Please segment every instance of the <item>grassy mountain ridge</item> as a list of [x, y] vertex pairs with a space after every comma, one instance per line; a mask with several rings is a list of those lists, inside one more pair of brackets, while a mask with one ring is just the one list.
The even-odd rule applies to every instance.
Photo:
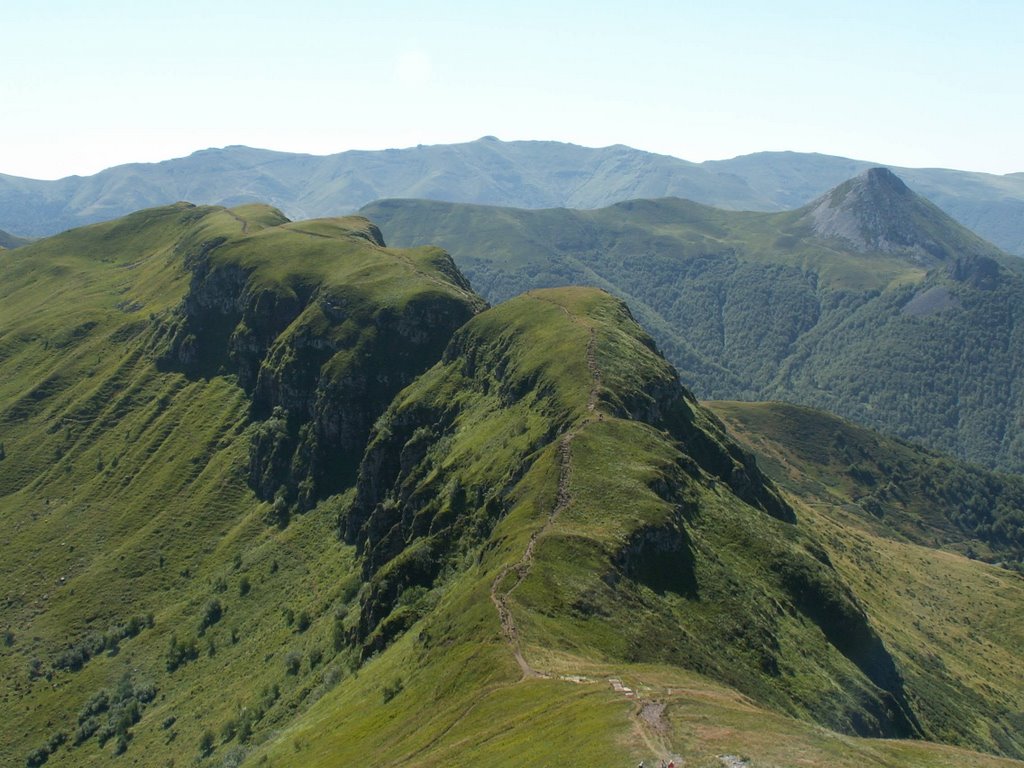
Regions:
[[[199, 151], [187, 157], [157, 163], [120, 165], [92, 176], [43, 181], [0, 175], [0, 226], [23, 235], [40, 236], [87, 223], [115, 218], [137, 209], [183, 199], [230, 206], [267, 201], [297, 219], [351, 212], [376, 199], [406, 197], [529, 208], [557, 207], [598, 208], [629, 199], [673, 196], [734, 210], [779, 211], [804, 205], [850, 177], [879, 163], [807, 153], [767, 152], [699, 164], [618, 145], [597, 149], [550, 141], [502, 141], [486, 136], [474, 142], [378, 151], [352, 151], [326, 156], [285, 153], [237, 146]], [[1009, 252], [1024, 256], [1024, 231], [1020, 224], [1024, 203], [1024, 182], [1020, 174], [996, 175], [941, 169], [892, 168], [914, 188], [966, 225]]]
[[778, 398], [819, 407], [984, 464], [1014, 471], [1022, 467], [1018, 440], [1021, 403], [1016, 389], [1018, 314], [1024, 291], [1016, 261], [969, 232], [886, 173], [864, 175], [804, 208], [777, 214], [723, 211], [680, 200], [638, 200], [595, 211], [505, 209], [423, 201], [381, 201], [364, 209], [394, 242], [408, 245], [434, 241], [448, 248], [474, 285], [489, 301], [498, 302], [529, 288], [579, 283], [599, 285], [625, 299], [699, 396], [749, 399]]
[[[509, 764], [576, 758], [602, 765], [628, 760], [611, 741], [638, 740], [655, 758], [678, 754], [677, 739], [686, 734], [692, 759], [714, 764], [700, 731], [675, 719], [716, 695], [705, 681], [684, 683], [669, 670], [693, 667], [796, 714], [802, 711], [800, 689], [815, 690], [813, 669], [820, 663], [844, 680], [838, 687], [848, 695], [860, 686], [841, 669], [856, 658], [881, 681], [885, 673], [860, 656], [878, 640], [837, 653], [835, 644], [858, 635], [854, 609], [840, 634], [807, 634], [757, 601], [770, 595], [828, 627], [830, 622], [811, 605], [839, 611], [844, 592], [823, 562], [831, 556], [871, 563], [864, 577], [873, 585], [886, 558], [914, 570], [922, 560], [934, 565], [914, 582], [915, 594], [928, 594], [934, 631], [944, 634], [961, 607], [959, 593], [940, 597], [949, 562], [919, 546], [895, 551], [860, 527], [845, 532], [829, 513], [800, 504], [797, 525], [737, 503], [734, 494], [750, 481], [726, 483], [678, 455], [681, 447], [643, 421], [629, 420], [607, 397], [630, 389], [612, 383], [614, 366], [639, 384], [654, 371], [624, 351], [645, 357], [649, 348], [634, 332], [632, 344], [601, 322], [616, 305], [595, 292], [573, 289], [530, 293], [480, 315], [461, 331], [440, 365], [406, 390], [380, 424], [360, 480], [377, 489], [372, 513], [360, 523], [364, 557], [383, 547], [393, 558], [372, 575], [360, 624], [392, 584], [401, 611], [403, 593], [434, 593], [423, 562], [444, 569], [444, 546], [471, 540], [473, 523], [501, 504], [474, 495], [498, 467], [488, 466], [494, 447], [531, 463], [510, 492], [511, 509], [500, 515], [489, 545], [462, 574], [448, 572], [451, 585], [427, 613], [402, 617], [417, 624], [366, 669], [391, 682], [378, 705], [371, 683], [344, 682], [266, 753], [274, 764], [316, 765], [374, 753], [372, 733], [385, 728], [392, 745], [380, 763], [470, 764], [486, 758]], [[899, 635], [898, 609], [879, 630], [898, 639], [902, 658], [919, 686], [905, 695], [931, 716], [920, 727], [961, 743], [987, 742], [1014, 751], [1014, 702], [1020, 699], [1004, 654], [1019, 638], [988, 651], [985, 640], [956, 657], [956, 669], [930, 676], [921, 649], [930, 644]], [[489, 677], [476, 697], [466, 692], [466, 677], [440, 686], [433, 648], [466, 660], [458, 629], [474, 626], [509, 645], [499, 677]], [[572, 402], [579, 416], [537, 452], [529, 450], [546, 430], [503, 416], [500, 405], [558, 416]], [[1006, 695], [986, 705], [976, 698], [979, 683], [952, 695], [975, 652], [993, 660], [987, 679]], [[621, 733], [621, 719], [606, 721], [620, 677], [643, 691], [634, 707], [639, 725], [631, 738]], [[424, 424], [447, 423], [415, 414], [425, 399], [448, 405], [457, 391], [454, 421], [424, 444]], [[826, 762], [887, 760], [848, 742], [811, 752]], [[522, 376], [533, 377], [531, 361], [549, 354], [565, 372], [525, 390], [514, 385]], [[526, 706], [537, 730], [572, 721], [569, 732], [533, 741], [521, 720], [493, 717]], [[968, 611], [976, 630], [993, 639], [1017, 623], [1011, 597], [1006, 622], [982, 628], [987, 601]], [[732, 746], [752, 738], [726, 706], [714, 719], [731, 723]], [[466, 338], [511, 323], [518, 324], [515, 335], [484, 334], [488, 346], [480, 350]], [[643, 397], [645, 417], [665, 425], [667, 399], [657, 408]], [[845, 706], [833, 694], [804, 700], [803, 706]], [[792, 741], [772, 755], [779, 764], [795, 764]], [[902, 754], [905, 764], [932, 764], [924, 750]], [[480, 615], [488, 590], [501, 624]], [[466, 661], [475, 670], [481, 654], [500, 653], [491, 640]], [[710, 656], [697, 638], [729, 637]], [[828, 556], [798, 530], [824, 534]], [[1013, 594], [1020, 590], [1019, 580], [1005, 573], [996, 579]], [[791, 668], [790, 642], [801, 647], [801, 671]], [[675, 406], [702, 413], [679, 389]], [[475, 512], [457, 518], [445, 512], [450, 503]], [[403, 468], [379, 455], [392, 453], [408, 458]], [[365, 501], [340, 517], [346, 529]], [[876, 727], [855, 718], [839, 728]], [[453, 536], [447, 526], [454, 522], [471, 527]], [[873, 593], [879, 612], [893, 603]], [[824, 590], [801, 604], [803, 589]], [[772, 751], [760, 740], [756, 761]], [[420, 704], [426, 696], [435, 703], [427, 715]], [[757, 714], [758, 731], [772, 718]], [[613, 696], [600, 691], [610, 677]], [[483, 355], [500, 353], [497, 364]]]
[[[748, 755], [754, 764], [888, 765], [1013, 764], [922, 740], [863, 739], [851, 734], [924, 737], [1007, 755], [1021, 755], [1012, 720], [1019, 707], [1020, 581], [1006, 571], [848, 526], [842, 512], [780, 492], [714, 416], [693, 399], [622, 302], [592, 288], [537, 291], [485, 311], [443, 251], [389, 249], [366, 219], [290, 222], [270, 207], [200, 208], [180, 203], [4, 252], [0, 349], [0, 505], [5, 641], [0, 653], [0, 760], [10, 764], [105, 765], [116, 759], [145, 765], [550, 764], [576, 759], [603, 766], [682, 755], [693, 765], [719, 765], [717, 754]], [[908, 600], [875, 574], [880, 561], [912, 579], [927, 633], [899, 618]], [[953, 610], [972, 621], [971, 661], [949, 639], [964, 631]], [[954, 577], [975, 599], [964, 607], [943, 580]], [[942, 673], [910, 655], [911, 650], [949, 665]]]
[[[145, 705], [164, 712], [149, 719], [153, 744], [186, 734], [192, 751], [205, 721], [188, 721], [162, 731], [159, 725], [192, 696], [228, 716], [238, 695], [268, 728], [314, 686], [296, 689], [284, 663], [295, 653], [313, 668], [331, 632], [330, 618], [321, 619], [315, 641], [281, 619], [282, 606], [293, 605], [298, 624], [323, 600], [338, 600], [354, 567], [346, 552], [325, 550], [318, 533], [327, 511], [304, 518], [279, 536], [274, 525], [317, 496], [315, 482], [344, 473], [344, 467], [317, 471], [316, 456], [359, 437], [351, 423], [372, 423], [374, 399], [346, 396], [350, 428], [334, 433], [311, 417], [296, 458], [289, 409], [312, 401], [308, 388], [330, 402], [337, 379], [359, 383], [362, 359], [373, 360], [375, 321], [397, 359], [388, 379], [371, 378], [376, 391], [401, 388], [436, 337], [422, 329], [423, 310], [434, 306], [432, 333], [443, 334], [446, 316], [458, 325], [482, 304], [449, 278], [455, 272], [438, 250], [390, 251], [373, 242], [366, 221], [307, 223], [297, 232], [274, 209], [256, 207], [228, 210], [181, 204], [68, 233], [4, 254], [2, 365], [6, 371], [0, 418], [2, 513], [8, 532], [3, 541], [5, 626], [10, 646], [0, 662], [5, 681], [4, 763], [23, 764], [28, 753], [62, 732], [68, 743], [60, 757], [70, 764], [103, 763], [135, 738], [140, 699], [128, 695], [123, 709], [105, 707], [76, 721], [75, 713], [130, 674], [129, 686], [155, 687], [162, 697]], [[240, 333], [217, 333], [212, 323], [197, 330], [237, 342], [223, 361], [239, 368], [214, 372], [190, 366], [186, 331], [200, 308]], [[254, 363], [265, 379], [302, 369], [310, 354], [327, 353], [327, 375], [311, 380], [295, 375], [267, 396], [278, 409], [263, 421], [240, 372]], [[340, 330], [347, 312], [365, 335], [355, 338], [356, 359], [344, 348], [352, 334], [330, 337], [316, 329], [322, 307], [330, 305]], [[209, 689], [204, 681], [221, 663], [194, 671], [200, 647], [205, 658], [232, 656], [234, 685]], [[277, 471], [290, 490], [263, 504], [253, 492]], [[277, 662], [253, 667], [264, 641]], [[313, 480], [313, 488], [289, 481], [290, 472]], [[298, 285], [309, 302], [288, 304]], [[256, 241], [240, 255], [234, 245]], [[174, 753], [170, 741], [156, 752]], [[329, 523], [322, 538], [334, 542]]]
[[[454, 582], [428, 613], [402, 616], [417, 621], [403, 639], [368, 666], [386, 679], [402, 679], [401, 691], [367, 707], [344, 706], [368, 688], [360, 682], [344, 683], [310, 713], [310, 724], [301, 724], [268, 749], [272, 763], [312, 765], [367, 753], [368, 735], [384, 727], [395, 741], [383, 763], [464, 764], [487, 758], [508, 762], [557, 759], [557, 742], [601, 765], [627, 759], [593, 729], [600, 727], [601, 696], [586, 689], [630, 669], [666, 707], [681, 707], [664, 675], [670, 667], [635, 667], [638, 661], [694, 667], [770, 699], [788, 687], [782, 680], [759, 689], [756, 679], [773, 675], [760, 632], [776, 637], [780, 664], [793, 663], [786, 644], [796, 642], [805, 650], [803, 673], [781, 672], [784, 679], [794, 675], [788, 695], [800, 699], [800, 685], [811, 685], [815, 664], [830, 666], [834, 675], [856, 658], [881, 681], [885, 673], [858, 655], [877, 642], [866, 639], [861, 651], [845, 646], [851, 657], [831, 656], [841, 636], [804, 635], [784, 619], [743, 604], [763, 591], [800, 588], [781, 601], [833, 583], [836, 593], [817, 593], [797, 612], [822, 604], [840, 610], [843, 592], [817, 555], [809, 558], [801, 546], [812, 546], [793, 525], [730, 500], [735, 489], [683, 459], [684, 473], [671, 455], [680, 450], [643, 423], [609, 414], [606, 386], [612, 377], [603, 365], [619, 360], [622, 373], [642, 382], [648, 366], [630, 362], [611, 328], [597, 324], [593, 354], [586, 355], [588, 329], [579, 322], [595, 322], [615, 304], [590, 291], [566, 290], [528, 294], [481, 314], [456, 336], [476, 335], [489, 326], [507, 330], [509, 321], [519, 323], [518, 332], [488, 349], [509, 362], [487, 364], [484, 350], [466, 359], [465, 352], [479, 348], [457, 339], [440, 365], [408, 389], [378, 426], [378, 438], [407, 460], [402, 468], [371, 449], [360, 480], [376, 488], [376, 502], [369, 518], [358, 517], [367, 538], [356, 542], [373, 563], [373, 550], [384, 548], [393, 557], [372, 575], [360, 621], [380, 605], [379, 596], [393, 590], [400, 611], [404, 592], [429, 595], [436, 589], [424, 572], [424, 561], [443, 569], [444, 545], [423, 544], [431, 538], [465, 542], [472, 531], [452, 537], [444, 523], [473, 521], [496, 505], [476, 495], [470, 477], [481, 479], [483, 488], [494, 488], [487, 475], [506, 466], [487, 467], [494, 445], [531, 463], [511, 491], [511, 507], [492, 530], [497, 540], [464, 573], [447, 575]], [[464, 658], [457, 628], [478, 625], [488, 587], [502, 625], [483, 624], [512, 648], [502, 677], [489, 679], [480, 697], [465, 702], [464, 678], [439, 690], [433, 647]], [[554, 700], [579, 727], [549, 743], [526, 742], [518, 722], [496, 733], [486, 714], [498, 707], [521, 706], [526, 697], [540, 728], [550, 721]], [[507, 406], [558, 414], [573, 400], [580, 419], [539, 452], [529, 450], [542, 430], [515, 428], [521, 442], [496, 430], [524, 420], [507, 421], [497, 404], [511, 400]], [[446, 405], [455, 391], [461, 394], [454, 421], [424, 445], [424, 424], [446, 423], [412, 416], [432, 389]], [[565, 374], [520, 392], [526, 402], [515, 399], [515, 381], [534, 372], [528, 361], [547, 354], [567, 368]], [[709, 656], [694, 642], [720, 633], [731, 639]], [[566, 325], [552, 351], [532, 341], [534, 332], [550, 337], [560, 320]], [[652, 747], [655, 755], [673, 754], [670, 719], [660, 737], [669, 743]], [[681, 520], [670, 502], [679, 492], [690, 496]], [[453, 503], [477, 510], [464, 518], [446, 514], [446, 506]], [[391, 725], [397, 720], [428, 732], [416, 737]], [[665, 418], [664, 404], [656, 410], [644, 397], [646, 417]], [[427, 718], [417, 704], [426, 695], [437, 703]], [[855, 613], [849, 614], [843, 637], [857, 636]], [[725, 493], [706, 495], [687, 475]], [[810, 706], [843, 706], [838, 700], [806, 700]], [[969, 697], [950, 704], [952, 712], [975, 704]], [[942, 728], [955, 727], [956, 718], [940, 711]], [[856, 673], [840, 686], [848, 693], [857, 690]], [[775, 577], [760, 569], [765, 562], [776, 562]], [[459, 702], [454, 715], [445, 712], [449, 698]], [[840, 727], [875, 727], [855, 719]], [[494, 646], [476, 646], [476, 655], [495, 652]], [[380, 468], [390, 466], [389, 481], [381, 483]], [[443, 737], [451, 732], [457, 746], [446, 748]], [[609, 360], [605, 355], [611, 342], [617, 354]], [[747, 484], [732, 476], [737, 492]], [[632, 349], [643, 358], [647, 344]], [[732, 581], [741, 572], [750, 583]], [[340, 516], [348, 529], [351, 512]], [[397, 531], [405, 548], [394, 546]], [[489, 442], [484, 448], [477, 424]]]

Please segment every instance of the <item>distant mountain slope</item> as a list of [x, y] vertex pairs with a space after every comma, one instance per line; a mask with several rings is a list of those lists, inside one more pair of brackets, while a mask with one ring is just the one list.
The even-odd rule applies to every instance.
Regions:
[[0, 231], [0, 248], [10, 249], [15, 248], [30, 242], [28, 239], [17, 237], [1, 230]]
[[622, 146], [594, 149], [553, 142], [502, 142], [489, 137], [465, 144], [426, 146], [399, 150], [353, 151], [327, 156], [300, 155], [239, 147], [200, 151], [188, 157], [152, 164], [118, 166], [89, 177], [72, 177], [50, 182], [0, 175], [0, 225], [25, 234], [49, 234], [67, 227], [120, 216], [138, 208], [183, 200], [232, 205], [250, 202], [269, 202], [294, 217], [346, 214], [377, 198], [405, 196], [521, 206], [533, 208], [563, 205], [590, 207], [633, 197], [674, 195], [708, 200], [717, 204], [759, 208], [771, 204], [750, 192], [742, 180], [707, 171], [691, 163]]
[[935, 206], [913, 193], [891, 172], [868, 171], [800, 209], [782, 213], [728, 212], [678, 200], [633, 201], [594, 211], [543, 210], [533, 211], [419, 201], [381, 201], [363, 210], [381, 226], [389, 240], [405, 245], [434, 242], [448, 248], [477, 290], [494, 303], [530, 288], [570, 284], [595, 284], [624, 297], [692, 387], [703, 397], [752, 399], [777, 398], [813, 405], [987, 465], [1017, 471], [1024, 467], [1024, 349], [1017, 339], [1024, 331], [1024, 283], [1015, 261], [952, 220]]
[[[934, 168], [889, 167], [913, 189], [940, 207], [959, 222], [1011, 254], [1024, 257], [1024, 173], [1002, 175]], [[745, 181], [757, 195], [771, 199], [779, 210], [798, 207], [851, 177], [880, 164], [825, 155], [788, 152], [763, 152], [721, 161], [709, 161], [700, 165], [708, 170], [734, 174]]]
[[[41, 236], [90, 222], [114, 218], [140, 208], [183, 200], [212, 204], [235, 205], [248, 202], [268, 202], [295, 219], [349, 213], [376, 199], [404, 197], [530, 208], [598, 208], [629, 199], [673, 196], [734, 210], [783, 210], [800, 206], [875, 163], [821, 155], [784, 152], [759, 154], [697, 164], [619, 145], [597, 149], [549, 141], [504, 142], [487, 137], [468, 143], [376, 151], [350, 151], [324, 157], [237, 147], [199, 151], [188, 157], [152, 164], [131, 164], [108, 169], [93, 176], [43, 181], [0, 175], [0, 227], [22, 235]], [[893, 168], [910, 186], [965, 224], [1009, 252], [1024, 256], [1024, 174], [1000, 176], [951, 170]]]

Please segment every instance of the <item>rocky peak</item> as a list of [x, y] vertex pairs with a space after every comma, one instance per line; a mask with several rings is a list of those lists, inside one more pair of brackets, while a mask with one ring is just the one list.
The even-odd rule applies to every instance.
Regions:
[[943, 261], [965, 253], [990, 255], [998, 250], [958, 224], [940, 209], [908, 188], [900, 178], [887, 168], [878, 167], [869, 169], [833, 189], [807, 206], [802, 220], [818, 238], [842, 240], [863, 252], [876, 252], [901, 256], [917, 263], [928, 264]]

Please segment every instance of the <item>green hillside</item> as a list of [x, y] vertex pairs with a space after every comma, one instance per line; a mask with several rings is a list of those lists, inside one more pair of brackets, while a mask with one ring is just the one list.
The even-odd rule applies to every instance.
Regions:
[[[569, 763], [616, 766], [676, 757], [692, 765], [1010, 765], [1024, 754], [1021, 732], [1024, 582], [1013, 573], [871, 526], [836, 499], [797, 492], [823, 472], [809, 464], [806, 479], [783, 492], [686, 390], [623, 303], [598, 289], [538, 290], [484, 311], [444, 251], [388, 249], [365, 218], [290, 223], [271, 207], [201, 208], [179, 203], [1, 253], [0, 506], [5, 641], [0, 651], [0, 763], [15, 765], [547, 765]], [[965, 530], [949, 546], [989, 546], [979, 531]], [[992, 500], [1013, 506], [1013, 494], [996, 488]]]
[[822, 411], [783, 403], [712, 402], [708, 404], [757, 455], [759, 463], [774, 480], [803, 498], [812, 498], [838, 506], [872, 526], [874, 532], [906, 542], [935, 547], [1020, 568], [1024, 565], [1024, 480], [1018, 475], [993, 473], [858, 426]]
[[[353, 588], [352, 556], [337, 549], [329, 511], [306, 517], [279, 533], [290, 517], [350, 478], [381, 404], [439, 356], [451, 332], [482, 306], [439, 250], [392, 251], [380, 247], [374, 227], [360, 219], [289, 223], [274, 209], [254, 207], [227, 210], [182, 204], [79, 230], [3, 254], [0, 426], [0, 515], [3, 519], [4, 625], [9, 634], [2, 661], [4, 711], [3, 764], [16, 764], [58, 732], [68, 736], [60, 758], [70, 765], [107, 761], [115, 744], [128, 746], [136, 730], [120, 728], [111, 709], [78, 719], [90, 698], [115, 689], [127, 673], [134, 685], [157, 686], [150, 738], [170, 758], [182, 745], [163, 741], [179, 733], [193, 754], [204, 726], [179, 710], [194, 698], [197, 711], [236, 712], [236, 699], [252, 709], [278, 701], [260, 690], [281, 686], [280, 701], [261, 727], [277, 722], [308, 692], [286, 673], [286, 656], [332, 647], [330, 619], [318, 616], [323, 604]], [[320, 619], [317, 631], [297, 633], [312, 610]], [[232, 683], [213, 684], [228, 659]], [[180, 724], [161, 729], [177, 713]]]
[[778, 214], [727, 212], [680, 200], [637, 200], [594, 211], [548, 210], [534, 211], [418, 201], [383, 201], [364, 208], [393, 242], [404, 245], [435, 241], [448, 249], [474, 285], [489, 301], [499, 302], [530, 288], [582, 283], [600, 286], [624, 298], [687, 382], [702, 397], [752, 399], [776, 398], [821, 407], [858, 421], [989, 466], [1017, 471], [1024, 467], [1024, 446], [1018, 426], [1024, 416], [1019, 311], [1024, 302], [1024, 285], [1016, 261], [956, 223], [881, 169], [858, 176], [802, 209]]

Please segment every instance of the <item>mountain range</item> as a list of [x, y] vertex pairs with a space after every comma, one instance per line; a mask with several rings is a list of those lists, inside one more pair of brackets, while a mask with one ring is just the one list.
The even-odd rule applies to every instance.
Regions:
[[[701, 766], [1011, 766], [1024, 756], [1024, 583], [1020, 576], [1024, 483], [876, 434], [815, 410], [775, 404], [698, 403], [623, 301], [596, 287], [537, 288], [488, 308], [446, 252], [436, 247], [390, 248], [376, 225], [361, 216], [293, 222], [271, 206], [217, 207], [180, 203], [71, 231], [0, 254], [0, 503], [4, 638], [0, 656], [0, 762], [12, 765], [431, 766], [680, 763]], [[828, 207], [903, 192], [886, 172], [875, 172], [786, 219], [794, 230], [868, 241], [880, 273], [915, 277], [952, 264], [929, 203], [907, 202], [911, 222], [869, 219], [852, 228]], [[985, 243], [954, 225], [960, 262], [951, 280], [996, 290], [1012, 275]], [[724, 236], [696, 205], [670, 201], [712, 235]], [[751, 231], [775, 232], [769, 216], [745, 214]], [[660, 202], [614, 208], [658, 219]], [[829, 280], [851, 281], [857, 272], [835, 269]]]
[[[469, 143], [373, 151], [351, 151], [325, 156], [285, 153], [237, 146], [199, 151], [187, 157], [157, 163], [120, 165], [91, 176], [41, 181], [0, 174], [0, 227], [21, 236], [44, 236], [87, 223], [116, 218], [138, 209], [183, 200], [207, 204], [271, 203], [295, 219], [349, 213], [376, 199], [405, 197], [528, 208], [601, 208], [627, 199], [677, 197], [732, 210], [779, 211], [800, 206], [876, 163], [817, 154], [769, 152], [697, 164], [620, 145], [597, 149], [546, 141], [503, 142], [488, 136]], [[916, 191], [931, 200], [963, 224], [1012, 254], [1024, 256], [1024, 174], [997, 175], [942, 169], [892, 168]]]
[[776, 399], [815, 406], [952, 454], [1004, 470], [1024, 470], [1024, 360], [1021, 343], [1024, 285], [1019, 261], [955, 222], [935, 205], [913, 192], [891, 170], [871, 168], [797, 210], [777, 213], [731, 212], [677, 199], [628, 201], [598, 210], [530, 210], [411, 200], [379, 201], [361, 210], [379, 224], [389, 242], [404, 246], [432, 242], [446, 248], [486, 300], [499, 303], [526, 290], [570, 284], [594, 284], [624, 298], [699, 397], [755, 400]]

